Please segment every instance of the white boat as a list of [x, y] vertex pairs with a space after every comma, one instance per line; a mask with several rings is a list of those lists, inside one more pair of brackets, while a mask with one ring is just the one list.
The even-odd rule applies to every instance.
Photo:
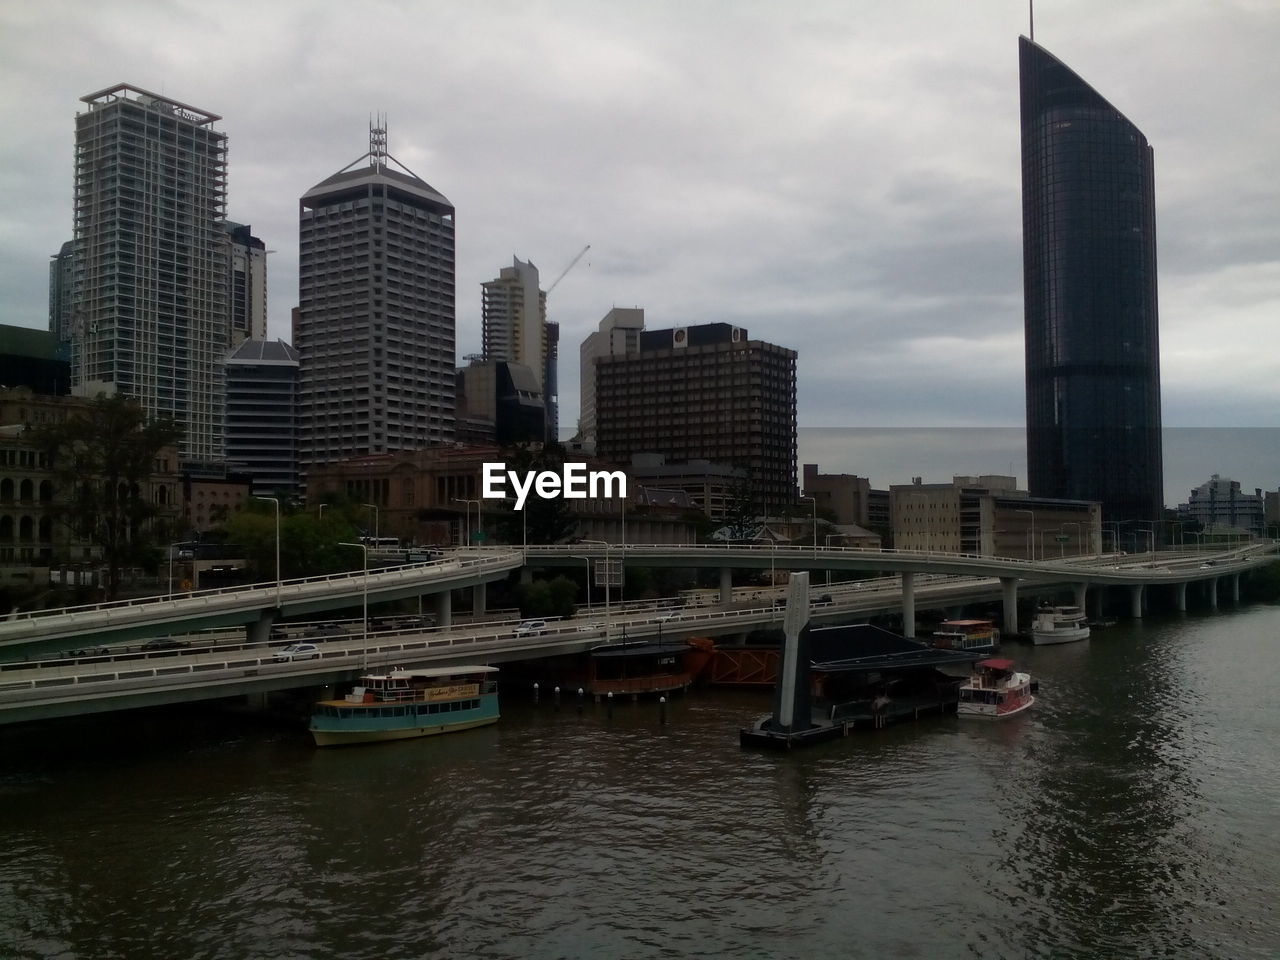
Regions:
[[1029, 674], [1014, 671], [1014, 661], [1007, 659], [987, 659], [975, 663], [973, 675], [959, 688], [957, 711], [958, 716], [991, 719], [1000, 719], [1022, 712], [1034, 704], [1033, 685]]
[[1086, 615], [1081, 608], [1074, 606], [1056, 606], [1039, 610], [1033, 623], [1031, 632], [1033, 643], [1038, 645], [1062, 643], [1087, 639], [1090, 635], [1090, 629], [1086, 622]]

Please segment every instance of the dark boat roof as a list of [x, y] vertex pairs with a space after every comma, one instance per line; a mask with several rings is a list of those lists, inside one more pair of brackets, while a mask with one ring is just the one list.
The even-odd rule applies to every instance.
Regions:
[[970, 651], [937, 649], [868, 624], [859, 624], [810, 630], [810, 650], [813, 669], [829, 673], [883, 671], [926, 668], [947, 665], [970, 664], [981, 655]]
[[682, 653], [690, 649], [685, 642], [654, 642], [614, 644], [595, 647], [590, 650], [592, 658], [605, 659], [622, 658], [677, 653]]

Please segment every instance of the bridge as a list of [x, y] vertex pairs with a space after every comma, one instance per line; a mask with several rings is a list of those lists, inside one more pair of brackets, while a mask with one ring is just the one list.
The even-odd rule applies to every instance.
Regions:
[[[887, 573], [891, 576], [814, 587], [813, 622], [832, 623], [902, 609], [907, 635], [913, 635], [916, 599], [941, 607], [1002, 598], [1006, 628], [1015, 631], [1017, 590], [1040, 592], [1075, 591], [1081, 607], [1088, 587], [1121, 586], [1130, 590], [1134, 616], [1141, 616], [1143, 591], [1158, 584], [1174, 588], [1179, 609], [1185, 609], [1187, 584], [1204, 582], [1215, 605], [1219, 580], [1230, 581], [1236, 601], [1240, 574], [1270, 561], [1275, 544], [1261, 544], [1219, 554], [1084, 557], [1034, 562], [962, 555], [827, 548], [726, 545], [688, 546], [578, 544], [563, 546], [505, 548], [465, 551], [443, 561], [231, 589], [23, 614], [0, 622], [0, 715], [1, 723], [354, 682], [368, 668], [392, 664], [407, 667], [480, 661], [495, 663], [583, 651], [604, 642], [668, 635], [737, 635], [777, 623], [782, 613], [768, 589], [755, 590], [757, 602], [735, 598], [729, 574], [733, 568], [815, 569]], [[580, 564], [594, 560], [649, 566], [718, 568], [721, 572], [720, 604], [712, 609], [658, 611], [650, 604], [624, 604], [551, 625], [534, 635], [520, 634], [513, 623], [452, 627], [449, 604], [450, 590], [482, 586], [519, 568]], [[320, 659], [304, 662], [278, 662], [271, 647], [270, 626], [278, 615], [298, 615], [425, 594], [433, 594], [436, 628], [366, 633], [323, 644]], [[39, 657], [73, 644], [117, 643], [213, 627], [242, 627], [245, 635], [200, 649], [150, 652], [129, 648], [71, 660]]]

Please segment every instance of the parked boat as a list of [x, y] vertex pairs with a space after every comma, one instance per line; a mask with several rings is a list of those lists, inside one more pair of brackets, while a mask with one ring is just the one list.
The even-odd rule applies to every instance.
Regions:
[[1087, 639], [1090, 635], [1090, 629], [1086, 622], [1086, 615], [1080, 607], [1072, 606], [1057, 606], [1039, 609], [1032, 626], [1032, 640], [1035, 645], [1053, 644]]
[[594, 696], [633, 694], [655, 694], [686, 689], [707, 669], [713, 656], [714, 642], [707, 637], [676, 641], [647, 641], [602, 645], [591, 650], [586, 691]]
[[1014, 671], [1014, 661], [1007, 659], [985, 659], [974, 664], [974, 671], [968, 680], [959, 687], [958, 716], [999, 719], [1022, 712], [1034, 704], [1033, 683], [1028, 674]]
[[322, 701], [316, 704], [311, 719], [310, 730], [317, 746], [331, 746], [405, 739], [459, 731], [496, 723], [499, 716], [495, 666], [467, 665], [394, 671], [363, 676], [351, 694], [340, 700]]
[[930, 645], [938, 649], [959, 650], [974, 652], [992, 652], [999, 644], [1000, 632], [991, 620], [980, 619], [944, 620], [930, 638]]

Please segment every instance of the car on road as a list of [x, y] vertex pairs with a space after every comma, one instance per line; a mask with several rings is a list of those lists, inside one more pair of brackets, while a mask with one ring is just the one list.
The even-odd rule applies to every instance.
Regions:
[[289, 644], [274, 654], [272, 659], [282, 662], [291, 662], [297, 660], [318, 659], [321, 655], [320, 647], [316, 644], [299, 642]]
[[145, 642], [141, 645], [140, 650], [148, 652], [189, 648], [189, 642], [171, 639], [158, 639]]
[[347, 632], [345, 628], [339, 624], [330, 622], [313, 625], [304, 632], [303, 636], [307, 638], [321, 638], [335, 636], [346, 636]]
[[545, 620], [527, 620], [521, 622], [517, 627], [515, 632], [516, 636], [526, 636], [539, 634], [548, 627]]

